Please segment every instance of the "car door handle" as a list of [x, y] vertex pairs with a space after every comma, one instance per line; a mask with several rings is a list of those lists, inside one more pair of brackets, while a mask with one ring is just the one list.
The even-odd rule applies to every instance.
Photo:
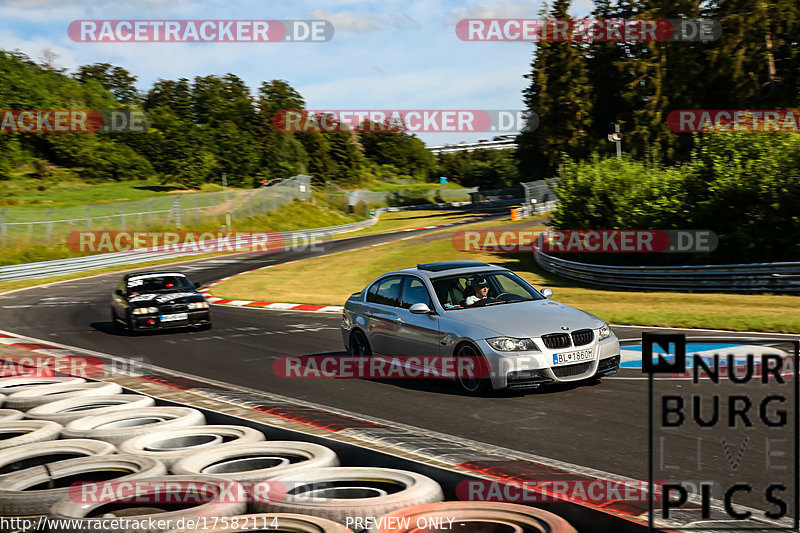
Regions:
[[393, 321], [397, 324], [403, 324], [404, 322], [402, 318], [400, 317], [398, 317], [393, 319]]

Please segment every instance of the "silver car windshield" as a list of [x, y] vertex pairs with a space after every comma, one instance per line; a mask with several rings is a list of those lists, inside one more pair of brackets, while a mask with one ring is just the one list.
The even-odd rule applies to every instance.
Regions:
[[444, 309], [452, 310], [538, 300], [545, 298], [518, 275], [510, 272], [489, 272], [464, 274], [433, 279], [431, 281], [438, 299]]

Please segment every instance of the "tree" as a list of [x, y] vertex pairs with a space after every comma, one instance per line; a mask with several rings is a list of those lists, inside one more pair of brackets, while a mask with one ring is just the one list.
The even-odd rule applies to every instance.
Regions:
[[299, 93], [287, 82], [283, 80], [273, 80], [269, 82], [263, 82], [259, 89], [257, 101], [256, 126], [257, 140], [262, 168], [262, 174], [270, 178], [287, 178], [300, 173], [307, 172], [309, 156], [303, 142], [292, 132], [277, 131], [273, 123], [276, 115], [281, 111], [294, 110], [301, 110], [305, 109], [305, 103]]
[[73, 77], [81, 83], [86, 84], [93, 80], [100, 84], [102, 87], [111, 92], [118, 101], [124, 104], [130, 104], [138, 102], [140, 99], [138, 91], [135, 86], [137, 78], [124, 68], [112, 65], [108, 63], [97, 63], [89, 65], [80, 66]]
[[[532, 81], [523, 93], [525, 109], [540, 116], [540, 125], [536, 131], [522, 133], [518, 138], [519, 149], [518, 153], [521, 174], [527, 179], [552, 174], [561, 158], [561, 153], [565, 152], [573, 157], [586, 157], [597, 142], [590, 137], [593, 120], [592, 86], [589, 82], [587, 59], [587, 44], [580, 42], [551, 42], [539, 41], [531, 66], [531, 71], [526, 77]], [[549, 15], [554, 19], [570, 19], [568, 12], [571, 0], [555, 0]]]
[[358, 138], [367, 159], [379, 165], [391, 165], [399, 169], [403, 169], [405, 173], [424, 180], [435, 165], [435, 157], [415, 135], [406, 133], [402, 131], [381, 131], [380, 125], [367, 123], [362, 125]]

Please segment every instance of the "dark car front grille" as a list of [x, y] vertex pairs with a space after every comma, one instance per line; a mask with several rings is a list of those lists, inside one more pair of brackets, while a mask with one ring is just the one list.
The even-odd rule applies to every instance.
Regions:
[[620, 365], [620, 356], [615, 356], [600, 360], [598, 367], [598, 372], [603, 372], [613, 370], [617, 370]]
[[556, 377], [561, 378], [579, 375], [584, 373], [588, 371], [591, 367], [594, 362], [590, 361], [588, 362], [580, 363], [562, 367], [552, 367], [552, 371]]
[[184, 304], [168, 304], [166, 305], [160, 305], [158, 308], [160, 313], [169, 313], [184, 312], [188, 310], [188, 305]]
[[580, 346], [585, 345], [591, 343], [594, 339], [594, 331], [590, 329], [584, 329], [582, 330], [578, 330], [572, 333], [573, 342], [575, 346]]
[[570, 336], [566, 333], [553, 333], [553, 334], [542, 335], [542, 340], [545, 346], [549, 349], [555, 349], [566, 348], [571, 346]]

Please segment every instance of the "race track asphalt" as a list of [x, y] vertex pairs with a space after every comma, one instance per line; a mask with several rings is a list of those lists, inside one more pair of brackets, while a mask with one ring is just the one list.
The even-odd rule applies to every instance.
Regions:
[[[210, 331], [176, 331], [129, 337], [115, 330], [109, 322], [109, 298], [120, 273], [114, 273], [0, 295], [0, 329], [48, 341], [123, 357], [142, 358], [154, 365], [303, 400], [481, 442], [638, 479], [648, 479], [647, 381], [639, 369], [623, 369], [617, 376], [592, 383], [547, 387], [530, 393], [501, 393], [486, 397], [463, 396], [453, 383], [437, 380], [287, 379], [276, 376], [272, 367], [277, 356], [343, 353], [339, 314], [273, 311], [213, 306], [214, 329]], [[186, 262], [170, 266], [205, 284], [229, 275], [270, 264], [359, 247], [436, 230], [425, 230], [401, 234], [368, 236], [327, 243], [324, 251], [291, 251], [259, 256], [230, 256]], [[692, 426], [679, 431], [679, 445], [669, 447], [661, 460], [668, 465], [697, 463], [694, 443], [698, 437], [719, 441], [718, 436], [729, 436], [728, 446], [734, 456], [746, 436], [750, 443], [743, 456], [746, 460], [763, 456], [767, 438], [777, 434], [757, 423], [735, 438], [723, 429], [708, 430]], [[739, 478], [744, 470], [732, 470], [725, 458], [725, 447], [718, 442], [702, 451], [704, 469], [691, 475], [726, 483]], [[755, 486], [764, 486], [782, 475], [758, 465], [747, 472], [748, 481]], [[653, 328], [619, 327], [614, 330], [621, 339], [636, 339], [644, 331], [665, 331]], [[763, 508], [763, 493], [737, 497], [737, 501]], [[786, 428], [787, 455], [776, 460], [791, 464], [791, 426]], [[664, 381], [662, 390], [683, 386], [680, 381]], [[743, 389], [732, 383], [723, 389], [735, 394]], [[717, 332], [701, 332], [706, 336], [725, 336]], [[789, 404], [789, 421], [797, 417]]]

